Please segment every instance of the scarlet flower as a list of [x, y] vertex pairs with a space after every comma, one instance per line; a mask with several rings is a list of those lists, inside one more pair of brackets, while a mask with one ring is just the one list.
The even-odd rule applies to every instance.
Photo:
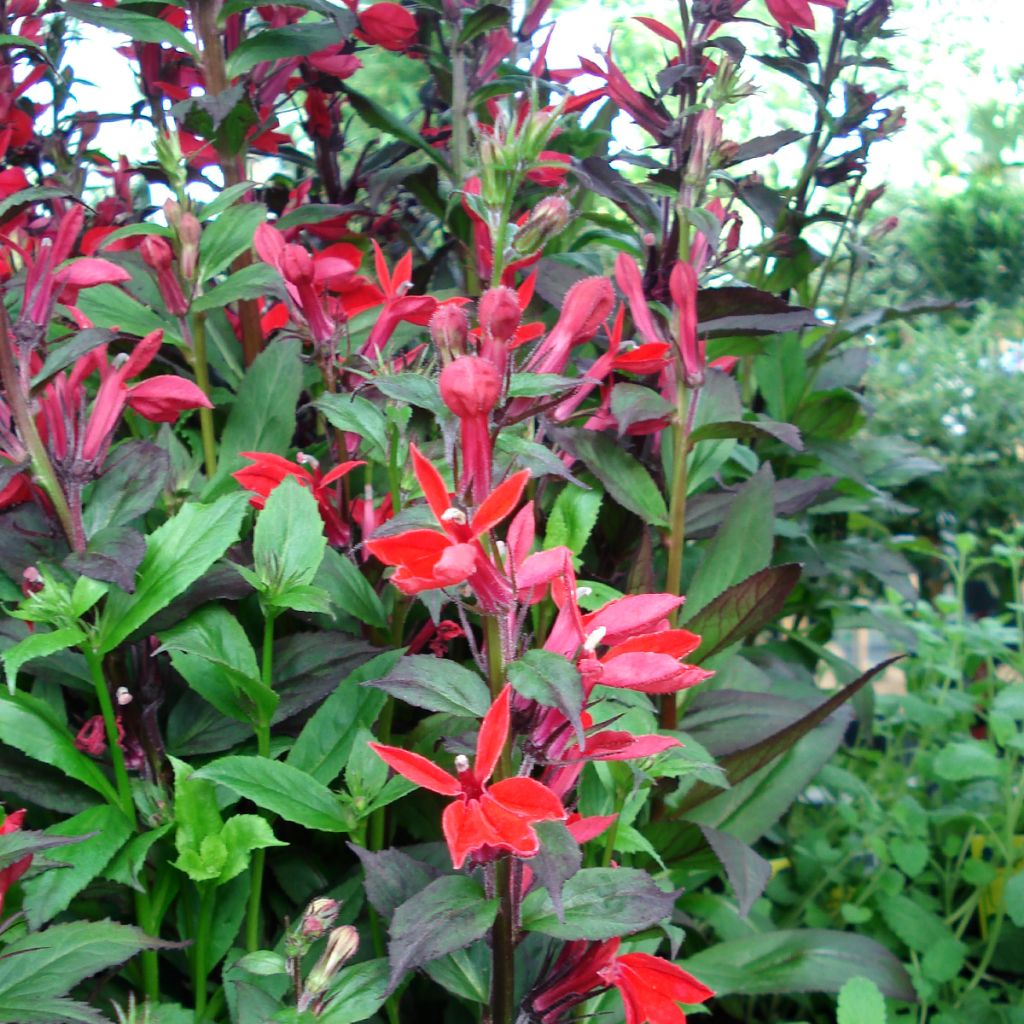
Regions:
[[615, 938], [601, 942], [572, 941], [565, 944], [548, 980], [531, 996], [531, 1006], [544, 1024], [557, 1024], [569, 1009], [610, 987], [618, 988], [623, 1000], [626, 1024], [686, 1024], [686, 1018], [678, 1003], [699, 1004], [714, 996], [714, 992], [678, 966], [661, 958], [642, 953], [617, 954], [622, 939]]
[[365, 42], [395, 52], [405, 51], [416, 43], [418, 34], [418, 24], [415, 17], [401, 3], [381, 2], [370, 6], [359, 15], [359, 28], [355, 35]]
[[811, 3], [843, 11], [846, 7], [846, 0], [766, 0], [766, 5], [773, 18], [777, 21], [785, 36], [790, 37], [794, 28], [813, 30], [815, 25], [814, 15], [811, 9]]
[[462, 356], [448, 364], [441, 372], [439, 382], [441, 397], [448, 409], [460, 420], [462, 467], [461, 492], [471, 494], [475, 503], [482, 502], [490, 490], [492, 474], [492, 449], [489, 428], [489, 414], [499, 401], [503, 382], [496, 367], [489, 360], [475, 356]]
[[452, 506], [451, 497], [440, 474], [415, 446], [410, 445], [415, 474], [441, 530], [413, 529], [393, 536], [370, 539], [366, 545], [372, 554], [385, 564], [398, 567], [390, 580], [401, 592], [412, 595], [425, 590], [448, 587], [467, 581], [482, 604], [490, 610], [505, 606], [512, 595], [510, 584], [489, 559], [478, 539], [508, 517], [519, 500], [529, 475], [528, 471], [521, 471], [503, 482], [484, 499], [470, 519], [462, 510]]
[[360, 350], [360, 354], [369, 358], [376, 359], [400, 322], [407, 321], [423, 326], [428, 324], [438, 305], [437, 300], [430, 296], [406, 294], [411, 286], [412, 256], [411, 251], [406, 251], [396, 264], [393, 271], [389, 272], [383, 253], [375, 239], [373, 243], [376, 274], [384, 297], [384, 307], [378, 319]]
[[461, 868], [467, 857], [474, 855], [481, 860], [493, 859], [501, 850], [526, 859], [539, 851], [539, 840], [532, 826], [538, 822], [566, 819], [567, 813], [558, 797], [538, 781], [523, 777], [509, 778], [487, 786], [507, 741], [510, 722], [510, 686], [505, 686], [483, 719], [478, 736], [475, 761], [472, 767], [465, 755], [459, 755], [455, 762], [457, 776], [452, 776], [424, 757], [398, 748], [375, 743], [369, 745], [393, 770], [420, 786], [438, 794], [456, 798], [442, 813], [442, 827], [455, 869]]
[[354, 468], [366, 464], [361, 461], [346, 461], [323, 475], [316, 460], [308, 456], [299, 454], [300, 465], [275, 454], [263, 452], [242, 452], [245, 458], [252, 460], [253, 464], [233, 473], [232, 477], [242, 486], [253, 493], [249, 504], [258, 509], [263, 509], [270, 494], [285, 478], [291, 476], [313, 493], [326, 529], [327, 540], [333, 547], [348, 544], [351, 536], [350, 526], [342, 517], [337, 506], [337, 497], [332, 486]]
[[[0, 870], [0, 911], [2, 911], [3, 902], [6, 894], [12, 885], [22, 877], [32, 863], [32, 855], [28, 855]], [[23, 808], [7, 815], [3, 823], [0, 827], [0, 835], [7, 835], [21, 830], [26, 812]]]
[[561, 373], [564, 369], [572, 348], [593, 338], [614, 307], [615, 299], [611, 283], [607, 278], [597, 276], [581, 279], [566, 292], [559, 318], [554, 327], [533, 353], [526, 368], [534, 373]]

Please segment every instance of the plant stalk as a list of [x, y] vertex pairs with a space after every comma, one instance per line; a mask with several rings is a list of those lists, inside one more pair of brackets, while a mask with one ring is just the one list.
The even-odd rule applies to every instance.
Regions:
[[31, 459], [33, 472], [50, 501], [72, 549], [79, 553], [85, 550], [85, 538], [80, 527], [77, 529], [65, 495], [37, 429], [13, 359], [12, 344], [6, 311], [0, 304], [0, 378], [9, 407], [19, 435]]
[[214, 918], [215, 902], [215, 889], [210, 882], [198, 884], [200, 901], [192, 963], [192, 976], [194, 992], [194, 1017], [196, 1024], [201, 1024], [206, 1015], [207, 1003], [207, 979], [210, 941]]
[[[249, 953], [259, 949], [260, 935], [260, 913], [265, 863], [265, 848], [253, 851], [250, 876], [250, 891], [247, 910], [246, 931], [246, 947]], [[272, 688], [273, 643], [274, 639], [274, 615], [270, 613], [265, 615], [261, 662], [261, 684], [268, 689]], [[270, 757], [270, 723], [261, 716], [256, 725], [257, 752], [260, 757]]]
[[[194, 370], [198, 386], [208, 398], [212, 397], [207, 353], [205, 321], [204, 315], [198, 313], [193, 322], [192, 340], [193, 344]], [[212, 479], [216, 471], [217, 461], [217, 448], [212, 408], [200, 407], [199, 414], [205, 467], [208, 480]]]

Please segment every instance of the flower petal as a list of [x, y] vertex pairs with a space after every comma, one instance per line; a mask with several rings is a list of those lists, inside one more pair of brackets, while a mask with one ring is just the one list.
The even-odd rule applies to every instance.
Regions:
[[492, 799], [500, 804], [506, 812], [529, 821], [564, 820], [567, 814], [558, 796], [546, 786], [534, 779], [516, 777], [497, 782], [488, 788], [487, 793]]
[[447, 796], [458, 796], [463, 790], [458, 780], [426, 758], [418, 754], [394, 747], [371, 742], [369, 746], [390, 767], [399, 774], [420, 786], [436, 793]]
[[415, 444], [411, 444], [410, 449], [412, 457], [414, 472], [430, 508], [438, 522], [444, 525], [442, 517], [451, 506], [450, 496], [446, 486], [440, 474], [430, 461], [424, 457]]
[[494, 701], [483, 719], [477, 738], [476, 756], [473, 768], [474, 775], [481, 786], [489, 779], [499, 759], [507, 741], [510, 721], [510, 686], [506, 685]]
[[517, 505], [530, 475], [529, 470], [523, 470], [510, 477], [493, 490], [481, 504], [474, 515], [470, 525], [473, 535], [478, 537], [486, 533], [509, 515]]

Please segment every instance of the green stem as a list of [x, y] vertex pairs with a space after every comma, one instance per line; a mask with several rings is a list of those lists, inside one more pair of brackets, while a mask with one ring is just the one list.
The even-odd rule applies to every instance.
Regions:
[[[686, 515], [687, 485], [687, 462], [689, 443], [689, 394], [681, 375], [681, 370], [678, 366], [676, 421], [673, 432], [673, 469], [670, 498], [670, 525], [668, 541], [668, 562], [666, 586], [668, 592], [676, 596], [681, 595]], [[675, 729], [678, 725], [678, 699], [676, 694], [666, 694], [662, 697], [660, 711], [660, 727], [664, 729]], [[673, 625], [677, 624], [677, 615], [673, 613]]]
[[32, 463], [33, 474], [50, 500], [70, 545], [75, 552], [83, 552], [87, 546], [81, 522], [73, 517], [64, 492], [57, 478], [45, 446], [39, 434], [29, 406], [26, 392], [22, 390], [22, 383], [14, 363], [12, 343], [9, 331], [6, 311], [0, 304], [0, 375], [6, 399], [19, 436], [26, 448]]
[[135, 822], [134, 801], [119, 739], [115, 712], [103, 671], [102, 656], [88, 648], [82, 648], [94, 687], [104, 723], [107, 740], [110, 751], [120, 808], [130, 821]]
[[[246, 949], [251, 952], [260, 948], [260, 912], [265, 862], [265, 848], [253, 851], [251, 866], [250, 891], [247, 911], [246, 932]], [[261, 681], [265, 688], [272, 689], [273, 644], [274, 640], [274, 616], [271, 611], [265, 615], [261, 663]], [[257, 752], [260, 757], [270, 757], [270, 722], [261, 714], [256, 726]]]
[[490, 287], [495, 288], [500, 287], [504, 268], [505, 254], [508, 222], [511, 217], [512, 207], [519, 183], [517, 179], [509, 182], [498, 221], [493, 233], [493, 263]]
[[192, 974], [195, 1007], [194, 1016], [196, 1024], [200, 1024], [206, 1015], [207, 999], [207, 981], [210, 940], [213, 926], [215, 903], [215, 889], [211, 883], [198, 883], [200, 900], [192, 962]]
[[[207, 397], [211, 397], [211, 391], [206, 342], [205, 317], [201, 313], [194, 318], [192, 334], [193, 342], [194, 370], [197, 384]], [[200, 408], [199, 412], [205, 467], [208, 479], [212, 479], [216, 471], [217, 459], [217, 449], [212, 408]]]

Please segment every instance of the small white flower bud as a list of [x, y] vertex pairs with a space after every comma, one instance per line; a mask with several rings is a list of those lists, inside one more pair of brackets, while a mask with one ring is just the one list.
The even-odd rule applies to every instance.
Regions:
[[462, 754], [458, 754], [455, 759], [455, 768], [458, 773], [462, 773], [468, 771], [470, 767], [470, 763], [468, 757]]
[[133, 697], [129, 690], [126, 687], [122, 686], [117, 688], [115, 695], [116, 703], [120, 706], [126, 706], [132, 702]]
[[467, 524], [467, 515], [461, 510], [454, 507], [450, 507], [442, 514], [441, 518], [442, 522], [452, 522], [461, 525]]

